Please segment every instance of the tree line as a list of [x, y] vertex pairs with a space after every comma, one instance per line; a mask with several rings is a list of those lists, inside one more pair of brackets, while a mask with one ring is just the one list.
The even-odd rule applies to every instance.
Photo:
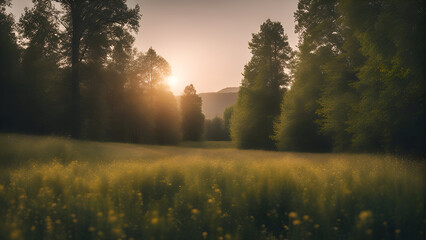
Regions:
[[261, 27], [259, 33], [254, 34], [249, 46], [253, 57], [245, 67], [239, 95], [231, 119], [231, 136], [240, 148], [273, 149], [292, 151], [324, 152], [335, 151], [382, 152], [413, 154], [424, 154], [424, 63], [424, 6], [422, 1], [414, 0], [401, 1], [397, 0], [300, 0], [295, 14], [296, 32], [299, 36], [298, 51], [291, 51], [283, 28], [279, 22], [266, 21]]
[[[165, 78], [171, 74], [170, 64], [152, 48], [145, 52], [140, 52], [134, 48], [134, 38], [132, 34], [138, 31], [141, 16], [139, 5], [129, 9], [125, 0], [106, 1], [102, 0], [33, 0], [33, 8], [26, 8], [16, 24], [12, 15], [6, 12], [6, 7], [11, 6], [11, 0], [0, 0], [0, 89], [0, 130], [4, 132], [15, 132], [35, 134], [52, 134], [87, 139], [159, 144], [175, 144], [182, 138], [186, 140], [200, 140], [203, 132], [204, 116], [201, 112], [201, 101], [192, 85], [188, 86], [179, 104], [165, 83]], [[202, 127], [188, 129], [188, 126], [198, 126]]]
[[133, 33], [139, 31], [140, 7], [129, 8], [124, 0], [107, 1], [99, 0], [33, 0], [34, 6], [26, 10], [17, 23], [5, 9], [11, 4], [10, 0], [0, 0], [0, 130], [4, 132], [67, 135], [77, 138], [159, 144], [176, 144], [180, 139], [198, 141], [204, 138], [211, 140], [225, 140], [230, 138], [241, 148], [320, 152], [341, 151], [409, 153], [422, 154], [424, 150], [424, 6], [421, 0], [400, 0], [300, 0], [295, 14], [296, 32], [299, 36], [298, 51], [291, 49], [282, 25], [268, 19], [253, 36], [248, 46], [253, 56], [244, 69], [243, 78], [236, 104], [225, 111], [223, 119], [205, 120], [201, 110], [201, 100], [192, 85], [186, 87], [179, 104], [163, 80], [172, 73], [169, 64], [152, 48], [142, 52], [135, 50]]

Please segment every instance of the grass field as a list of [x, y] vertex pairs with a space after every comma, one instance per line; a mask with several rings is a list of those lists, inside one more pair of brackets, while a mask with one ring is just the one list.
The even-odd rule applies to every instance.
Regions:
[[60, 138], [0, 134], [0, 239], [269, 239], [424, 239], [424, 192], [423, 177], [424, 163], [385, 155], [349, 154], [310, 154], [236, 150], [228, 143], [185, 143], [178, 147], [155, 146], [78, 141]]

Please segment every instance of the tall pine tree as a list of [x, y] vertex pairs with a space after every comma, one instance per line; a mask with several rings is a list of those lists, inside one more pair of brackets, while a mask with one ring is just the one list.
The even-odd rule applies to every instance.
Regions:
[[231, 132], [232, 140], [236, 142], [239, 148], [268, 149], [275, 149], [275, 142], [271, 137], [273, 134], [273, 122], [280, 112], [280, 105], [284, 92], [290, 81], [288, 76], [284, 70], [292, 57], [292, 51], [281, 23], [268, 20], [260, 26], [260, 32], [252, 35], [252, 40], [249, 44], [249, 48], [253, 56], [248, 64], [244, 68], [244, 75], [238, 97], [231, 120]]
[[194, 87], [191, 83], [190, 85], [186, 86], [184, 90], [184, 94], [180, 97], [180, 103], [182, 118], [182, 134], [183, 140], [200, 141], [202, 137], [203, 133], [204, 120], [205, 118], [203, 113], [201, 109], [202, 105], [202, 101], [201, 97], [197, 95]]

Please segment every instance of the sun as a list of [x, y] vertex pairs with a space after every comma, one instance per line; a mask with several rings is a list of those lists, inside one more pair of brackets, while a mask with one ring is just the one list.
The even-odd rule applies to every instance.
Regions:
[[178, 80], [177, 76], [172, 75], [172, 76], [167, 77], [167, 84], [171, 87], [173, 87], [177, 85], [178, 81]]

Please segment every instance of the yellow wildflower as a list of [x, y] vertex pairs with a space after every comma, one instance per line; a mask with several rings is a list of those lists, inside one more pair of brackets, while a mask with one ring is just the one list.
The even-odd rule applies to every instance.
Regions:
[[293, 223], [293, 225], [297, 225], [301, 224], [301, 221], [299, 220], [294, 220]]
[[21, 237], [21, 232], [18, 230], [17, 229], [13, 230], [10, 234], [10, 239], [17, 239]]
[[152, 217], [151, 223], [153, 224], [157, 224], [159, 221], [159, 219], [155, 217], [153, 219]]
[[290, 218], [297, 218], [298, 214], [295, 212], [290, 212], [289, 215]]
[[372, 216], [372, 212], [369, 210], [365, 210], [367, 211], [362, 211], [359, 215], [359, 219], [362, 221], [364, 221], [371, 217]]
[[199, 214], [199, 210], [194, 208], [194, 209], [191, 210], [191, 213], [195, 215]]

